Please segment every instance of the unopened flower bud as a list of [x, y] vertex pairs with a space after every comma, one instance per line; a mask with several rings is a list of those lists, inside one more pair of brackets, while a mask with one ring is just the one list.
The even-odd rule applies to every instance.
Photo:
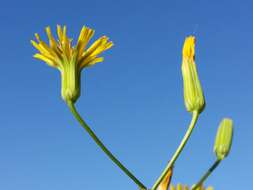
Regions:
[[233, 136], [233, 121], [230, 119], [226, 118], [221, 121], [223, 122], [221, 122], [216, 135], [216, 138], [214, 146], [214, 151], [218, 159], [221, 160], [225, 158], [229, 153], [231, 148]]
[[161, 182], [157, 188], [157, 190], [168, 190], [168, 188], [170, 184], [171, 179], [173, 171], [173, 168], [170, 168]]
[[183, 53], [182, 67], [182, 71], [184, 87], [184, 98], [185, 104], [187, 111], [191, 112], [196, 111], [200, 113], [202, 112], [205, 106], [205, 101], [201, 85], [198, 76], [197, 69], [195, 63], [195, 38], [194, 36], [190, 36], [185, 39], [182, 55]]

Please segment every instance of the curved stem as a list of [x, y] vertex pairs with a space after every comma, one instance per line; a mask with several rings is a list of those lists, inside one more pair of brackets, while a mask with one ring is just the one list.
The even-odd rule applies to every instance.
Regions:
[[193, 186], [192, 190], [196, 190], [199, 186], [203, 184], [203, 183], [209, 176], [216, 168], [219, 164], [220, 164], [221, 160], [217, 159], [214, 163], [202, 177], [197, 184]]
[[192, 119], [187, 131], [180, 144], [173, 156], [169, 163], [168, 163], [166, 167], [162, 173], [153, 186], [151, 190], [156, 190], [156, 189], [168, 171], [174, 164], [177, 159], [182, 151], [190, 136], [197, 121], [199, 114], [197, 111], [194, 111], [192, 117]]
[[74, 103], [70, 101], [66, 103], [69, 105], [67, 106], [71, 109], [70, 110], [74, 116], [78, 121], [81, 125], [87, 132], [90, 136], [95, 142], [102, 150], [117, 166], [129, 177], [142, 189], [146, 189], [145, 185], [138, 180], [121, 162], [110, 152], [102, 142], [96, 135], [92, 130], [86, 123], [82, 118], [76, 109]]

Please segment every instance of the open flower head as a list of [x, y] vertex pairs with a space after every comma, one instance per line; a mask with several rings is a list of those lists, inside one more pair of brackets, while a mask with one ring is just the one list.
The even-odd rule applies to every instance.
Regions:
[[103, 57], [99, 57], [99, 54], [113, 46], [113, 44], [105, 35], [96, 40], [88, 49], [87, 46], [91, 39], [94, 34], [94, 30], [84, 26], [82, 28], [76, 45], [72, 47], [72, 39], [68, 38], [67, 34], [67, 30], [66, 26], [60, 27], [62, 26], [57, 25], [57, 29], [58, 41], [53, 36], [50, 27], [46, 27], [46, 33], [48, 37], [49, 41], [49, 45], [42, 41], [40, 37], [36, 32], [35, 36], [37, 41], [31, 40], [32, 45], [40, 52], [34, 55], [34, 57], [41, 60], [45, 62], [50, 66], [56, 68], [61, 72], [62, 86], [61, 95], [62, 93], [62, 98], [66, 101], [70, 101], [75, 102], [80, 95], [80, 77], [82, 69], [103, 61]]
[[182, 71], [184, 86], [184, 95], [185, 105], [188, 111], [193, 112], [193, 111], [202, 112], [205, 106], [205, 101], [201, 85], [199, 80], [196, 66], [195, 61], [195, 38], [194, 36], [190, 36], [185, 39], [185, 40], [182, 53], [183, 58], [182, 63]]

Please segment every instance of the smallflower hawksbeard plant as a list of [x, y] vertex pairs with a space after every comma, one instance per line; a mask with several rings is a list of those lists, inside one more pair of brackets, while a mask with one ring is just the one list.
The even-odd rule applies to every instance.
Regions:
[[185, 40], [182, 53], [182, 72], [184, 92], [184, 100], [187, 111], [192, 115], [192, 119], [187, 130], [175, 152], [160, 175], [154, 183], [154, 185], [149, 189], [125, 166], [113, 154], [98, 137], [84, 120], [76, 109], [75, 104], [80, 96], [80, 85], [82, 69], [103, 61], [103, 57], [98, 56], [103, 52], [111, 48], [114, 44], [105, 36], [101, 37], [90, 46], [88, 46], [91, 39], [94, 34], [94, 30], [84, 26], [82, 28], [75, 46], [72, 45], [72, 39], [68, 38], [66, 25], [62, 27], [58, 25], [57, 28], [57, 33], [58, 39], [53, 37], [50, 27], [46, 27], [46, 33], [48, 38], [49, 44], [45, 43], [36, 32], [35, 36], [37, 41], [30, 40], [32, 44], [39, 52], [34, 55], [34, 57], [45, 62], [50, 66], [59, 70], [61, 74], [61, 96], [66, 103], [74, 117], [106, 155], [137, 185], [140, 190], [213, 190], [213, 187], [204, 188], [204, 182], [217, 167], [228, 155], [231, 148], [233, 136], [233, 121], [229, 118], [224, 118], [220, 124], [217, 133], [214, 145], [214, 152], [216, 158], [211, 166], [191, 188], [187, 185], [180, 185], [182, 184], [173, 185], [170, 183], [173, 175], [173, 169], [178, 158], [181, 154], [191, 135], [200, 115], [204, 111], [205, 105], [205, 98], [199, 78], [195, 61], [195, 43], [196, 41], [194, 36], [188, 36]]

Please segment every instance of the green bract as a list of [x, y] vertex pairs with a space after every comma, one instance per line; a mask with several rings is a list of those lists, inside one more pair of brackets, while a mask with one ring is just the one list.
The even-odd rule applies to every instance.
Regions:
[[64, 65], [63, 68], [61, 71], [61, 78], [62, 82], [61, 93], [62, 98], [66, 101], [70, 101], [74, 102], [79, 98], [80, 94], [80, 78], [81, 70], [79, 69], [74, 61], [72, 61]]

